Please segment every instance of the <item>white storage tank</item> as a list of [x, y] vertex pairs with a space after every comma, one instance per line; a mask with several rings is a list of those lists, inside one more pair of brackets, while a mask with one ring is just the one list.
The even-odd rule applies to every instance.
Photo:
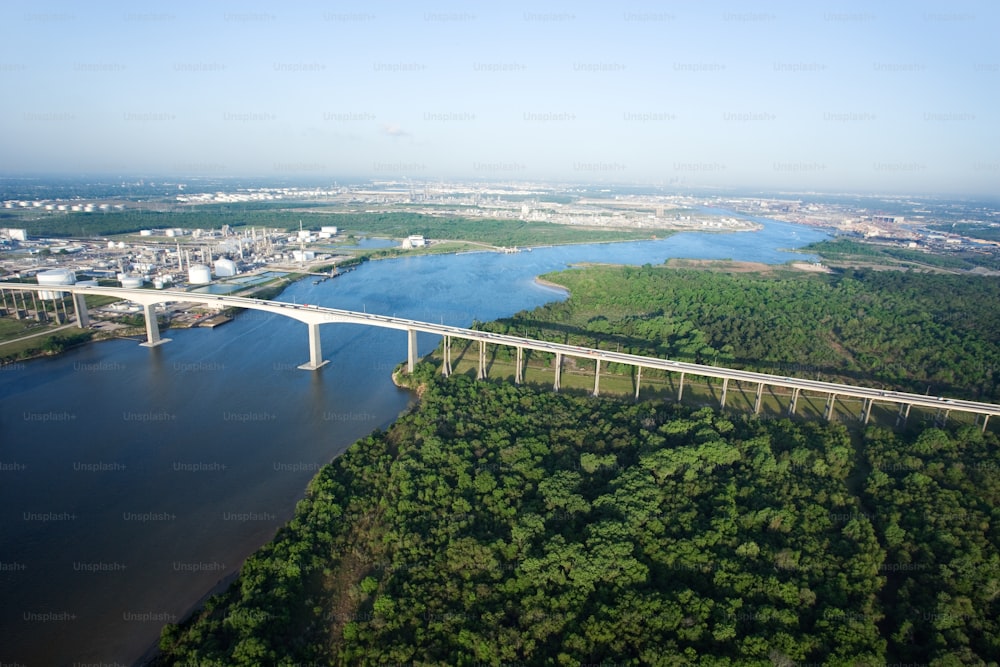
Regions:
[[[61, 268], [58, 268], [40, 272], [36, 276], [39, 285], [74, 285], [76, 282], [75, 272], [69, 269]], [[52, 300], [62, 298], [66, 293], [62, 291], [50, 291], [46, 290], [40, 292], [40, 298]]]
[[141, 288], [145, 280], [140, 276], [132, 276], [124, 275], [119, 278], [122, 288]]
[[229, 259], [220, 259], [215, 262], [215, 275], [218, 277], [229, 277], [237, 275], [237, 268], [235, 262]]
[[188, 273], [188, 280], [190, 284], [195, 285], [207, 284], [212, 281], [212, 277], [210, 268], [203, 264], [195, 264], [190, 266]]

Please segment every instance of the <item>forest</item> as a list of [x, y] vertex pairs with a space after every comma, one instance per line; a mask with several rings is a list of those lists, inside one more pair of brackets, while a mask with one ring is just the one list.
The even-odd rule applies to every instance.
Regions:
[[728, 273], [647, 265], [642, 267], [592, 266], [542, 276], [570, 290], [571, 298], [480, 326], [486, 330], [584, 346], [765, 372], [1000, 403], [1000, 281], [997, 277], [865, 270], [810, 275], [778, 269], [768, 273]]
[[878, 664], [899, 660], [976, 665], [1000, 653], [1000, 542], [995, 528], [1000, 458], [994, 433], [930, 431], [913, 437], [872, 430], [860, 457], [843, 425], [756, 419], [647, 402], [633, 403], [574, 396], [456, 377], [445, 380], [426, 363], [411, 378], [422, 390], [421, 405], [386, 431], [369, 436], [318, 473], [288, 526], [244, 564], [237, 582], [183, 626], [167, 626], [161, 638], [162, 664], [235, 665], [284, 664], [583, 664]]
[[[186, 621], [163, 628], [159, 665], [359, 664], [520, 665], [872, 665], [876, 664], [995, 665], [1000, 651], [1000, 445], [995, 430], [962, 425], [901, 431], [800, 419], [770, 418], [662, 401], [624, 401], [476, 379], [462, 372], [443, 379], [436, 364], [424, 362], [409, 376], [396, 376], [422, 398], [391, 427], [361, 440], [316, 474], [290, 522], [244, 564], [235, 583]], [[570, 287], [571, 299], [485, 326], [650, 354], [681, 354], [750, 367], [809, 363], [829, 374], [879, 377], [908, 387], [928, 382], [986, 400], [996, 397], [997, 323], [997, 282], [991, 278], [887, 272], [733, 274], [650, 267], [588, 267], [546, 277]]]

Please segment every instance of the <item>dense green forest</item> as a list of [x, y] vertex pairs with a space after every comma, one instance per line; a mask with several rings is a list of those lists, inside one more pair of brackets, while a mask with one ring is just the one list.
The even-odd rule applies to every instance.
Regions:
[[835, 380], [988, 401], [1000, 401], [1000, 278], [865, 270], [813, 275], [780, 270], [769, 273], [727, 273], [648, 266], [640, 267], [589, 267], [543, 276], [569, 289], [572, 298], [481, 326], [488, 330], [605, 349], [803, 377]]
[[[899, 659], [975, 665], [999, 653], [1000, 536], [996, 531], [998, 443], [993, 433], [927, 431], [914, 440], [875, 430], [867, 438], [868, 454], [859, 458], [844, 426], [726, 415], [647, 402], [637, 404], [543, 392], [456, 376], [445, 381], [426, 363], [414, 374], [422, 389], [421, 407], [359, 443], [316, 475], [292, 522], [246, 563], [237, 582], [184, 626], [167, 626], [161, 640], [164, 664], [233, 665], [290, 664], [584, 664], [878, 664]], [[872, 470], [859, 493], [851, 479], [860, 470]]]

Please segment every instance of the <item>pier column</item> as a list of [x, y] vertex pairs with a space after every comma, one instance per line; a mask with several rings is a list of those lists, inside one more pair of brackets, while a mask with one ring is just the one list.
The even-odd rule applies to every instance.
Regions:
[[154, 347], [170, 341], [172, 339], [166, 338], [161, 339], [155, 309], [155, 304], [143, 304], [144, 315], [147, 333], [147, 341], [141, 344], [141, 346], [150, 347]]
[[554, 367], [555, 371], [554, 379], [554, 383], [553, 387], [555, 391], [559, 391], [560, 387], [560, 380], [562, 360], [562, 353], [556, 352], [555, 355]]
[[684, 381], [685, 373], [681, 371], [680, 376], [679, 387], [677, 396], [677, 400], [679, 403], [682, 399], [684, 386]]
[[990, 416], [989, 414], [984, 414], [983, 426], [982, 427], [982, 432], [985, 433], [987, 428], [988, 421]]
[[486, 366], [486, 340], [479, 340], [479, 354], [477, 378], [479, 380], [483, 380], [487, 379]]
[[905, 404], [901, 403], [897, 417], [896, 423], [896, 427], [905, 426], [912, 406], [911, 404]]
[[759, 414], [761, 406], [764, 384], [759, 382], [756, 392], [754, 408], [754, 415]]
[[408, 344], [407, 373], [413, 373], [414, 371], [417, 354], [417, 331], [413, 329], [407, 329]]
[[85, 296], [81, 293], [74, 293], [72, 294], [74, 306], [76, 312], [78, 325], [81, 328], [87, 328], [89, 325], [89, 316], [85, 300]]
[[635, 391], [634, 400], [638, 401], [639, 397], [641, 378], [641, 372], [642, 366], [637, 366], [636, 370]]
[[827, 421], [831, 421], [836, 399], [836, 394], [829, 394], [825, 409], [825, 413], [824, 416]]
[[791, 402], [790, 403], [788, 413], [790, 416], [795, 414], [796, 410], [797, 401], [800, 393], [800, 388], [794, 388], [792, 394]]
[[449, 377], [452, 372], [451, 363], [451, 337], [445, 334], [443, 341], [443, 352], [442, 375], [445, 377]]
[[873, 401], [871, 398], [867, 398], [864, 400], [862, 416], [863, 424], [867, 425], [869, 422]]
[[322, 360], [321, 341], [318, 322], [307, 323], [309, 335], [309, 343], [310, 361], [297, 367], [300, 369], [307, 370], [316, 370], [330, 362]]
[[523, 347], [519, 346], [516, 349], [515, 384], [519, 385], [523, 383], [524, 379], [523, 366]]
[[595, 377], [593, 393], [593, 396], [597, 397], [599, 394], [599, 385], [600, 375], [601, 359], [596, 359]]
[[724, 409], [726, 402], [729, 378], [724, 378], [720, 400], [720, 409]]

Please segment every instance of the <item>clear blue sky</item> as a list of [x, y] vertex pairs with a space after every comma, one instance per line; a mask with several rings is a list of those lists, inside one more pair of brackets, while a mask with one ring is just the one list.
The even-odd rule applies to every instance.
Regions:
[[676, 1], [667, 3], [606, 3], [308, 2], [96, 2], [6, 1], [0, 9], [0, 85], [0, 173], [67, 173], [292, 177], [598, 181], [833, 191], [995, 194], [1000, 180], [1000, 4], [994, 0], [929, 3]]

